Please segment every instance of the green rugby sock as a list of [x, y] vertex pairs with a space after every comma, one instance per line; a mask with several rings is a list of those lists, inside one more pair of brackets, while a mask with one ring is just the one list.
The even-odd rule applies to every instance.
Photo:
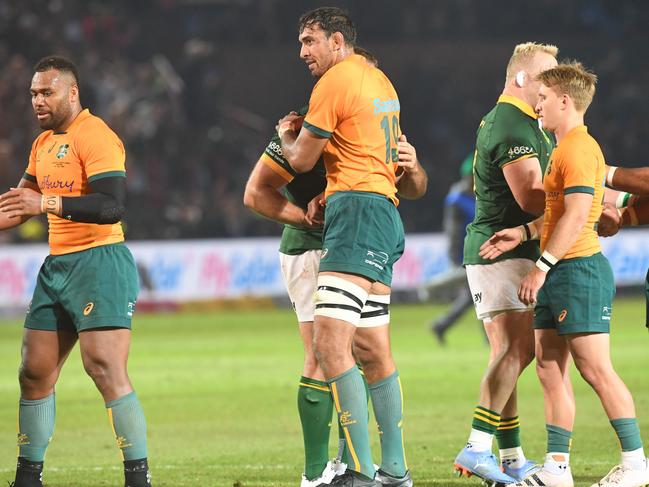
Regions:
[[354, 366], [342, 374], [329, 380], [330, 385], [339, 421], [343, 429], [347, 446], [352, 459], [347, 468], [369, 478], [373, 478], [375, 473], [370, 450], [368, 424], [367, 397], [363, 380], [358, 367]]
[[55, 419], [55, 395], [52, 394], [42, 399], [33, 400], [20, 399], [19, 406], [19, 429], [18, 436], [19, 456], [24, 458], [32, 462], [43, 462], [46, 450], [53, 434]]
[[479, 405], [475, 407], [472, 423], [472, 428], [492, 435], [496, 433], [500, 420], [500, 414], [494, 411], [486, 409]]
[[622, 451], [632, 451], [643, 447], [637, 420], [636, 418], [620, 418], [609, 421], [614, 428], [620, 443]]
[[119, 447], [123, 456], [123, 460], [135, 460], [147, 458], [146, 420], [139, 401], [134, 391], [128, 394], [110, 402], [106, 403], [107, 412]]
[[403, 432], [402, 428], [403, 414], [403, 400], [401, 383], [397, 371], [389, 376], [370, 385], [369, 386], [373, 408], [379, 430], [382, 455], [381, 470], [395, 477], [403, 477], [407, 471], [407, 467], [403, 443]]
[[333, 401], [328, 383], [302, 376], [299, 384], [297, 405], [302, 427], [305, 456], [305, 475], [308, 480], [313, 480], [321, 475], [328, 461], [328, 446], [333, 407]]
[[554, 425], [546, 424], [547, 438], [547, 453], [551, 452], [564, 453], [569, 454], [572, 440], [572, 432]]
[[500, 450], [521, 447], [520, 430], [520, 422], [518, 416], [508, 418], [501, 418], [500, 422], [495, 434], [498, 444]]
[[[340, 422], [338, 422], [339, 440], [339, 445], [342, 444], [341, 462], [347, 465], [352, 465], [353, 461], [349, 449], [346, 444], [344, 432]], [[366, 378], [364, 373], [360, 364], [356, 364], [359, 368], [360, 373], [362, 377], [368, 402], [368, 406], [369, 406], [370, 392]], [[369, 423], [369, 407], [368, 408], [368, 425]]]

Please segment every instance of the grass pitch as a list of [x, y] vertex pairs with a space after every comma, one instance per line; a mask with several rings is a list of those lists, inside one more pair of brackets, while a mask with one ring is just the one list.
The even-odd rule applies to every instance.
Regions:
[[[137, 315], [130, 362], [130, 375], [145, 409], [149, 427], [149, 456], [156, 487], [207, 486], [298, 486], [302, 470], [302, 441], [296, 407], [296, 393], [303, 354], [293, 313], [287, 310]], [[442, 306], [392, 306], [392, 336], [394, 353], [405, 389], [405, 432], [409, 464], [417, 486], [477, 486], [477, 480], [452, 477], [452, 460], [466, 440], [488, 351], [478, 325], [470, 312], [449, 334], [447, 347], [439, 346], [427, 329], [427, 322], [445, 310]], [[77, 348], [68, 360], [57, 389], [57, 424], [46, 462], [45, 484], [49, 487], [123, 486], [121, 465], [101, 398], [82, 369]], [[644, 302], [639, 299], [617, 299], [614, 313], [612, 344], [615, 365], [633, 393], [645, 442], [649, 437], [649, 377], [647, 373], [649, 336], [644, 326]], [[576, 486], [586, 486], [599, 479], [618, 461], [618, 444], [596, 396], [576, 374], [577, 415], [571, 459]], [[18, 391], [16, 372], [19, 362], [21, 323], [0, 321], [0, 485], [13, 479]], [[541, 460], [545, 449], [545, 432], [540, 388], [532, 367], [525, 372], [519, 384], [519, 405], [524, 446], [528, 457]], [[378, 436], [372, 426], [374, 459], [379, 460]], [[333, 456], [336, 437], [334, 428], [330, 444]]]

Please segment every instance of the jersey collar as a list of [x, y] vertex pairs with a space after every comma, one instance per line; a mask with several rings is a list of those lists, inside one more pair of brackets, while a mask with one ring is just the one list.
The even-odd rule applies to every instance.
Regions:
[[516, 97], [509, 95], [502, 94], [498, 99], [498, 103], [508, 103], [515, 106], [524, 113], [534, 119], [538, 119], [538, 116], [532, 106], [528, 104], [522, 100]]
[[81, 110], [72, 122], [64, 132], [53, 132], [54, 135], [63, 135], [68, 133], [79, 123], [87, 118], [91, 115], [88, 108]]

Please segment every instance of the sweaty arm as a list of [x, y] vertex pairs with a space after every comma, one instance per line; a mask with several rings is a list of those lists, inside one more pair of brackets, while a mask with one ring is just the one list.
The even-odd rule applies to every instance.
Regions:
[[535, 215], [539, 215], [543, 214], [545, 206], [545, 197], [539, 160], [535, 156], [504, 165], [503, 168], [503, 173], [508, 185], [509, 186], [516, 201], [523, 211]]
[[[15, 215], [9, 210], [5, 210], [10, 200], [9, 196], [16, 190], [13, 190], [0, 196], [0, 230], [4, 230], [13, 228], [23, 223], [33, 216], [25, 214], [21, 215]], [[40, 194], [40, 190], [35, 182], [22, 178], [17, 187], [19, 189], [27, 189]]]
[[607, 174], [607, 185], [617, 190], [635, 194], [649, 194], [649, 167], [635, 168], [630, 168], [609, 166]]
[[328, 138], [320, 136], [303, 126], [298, 133], [292, 127], [292, 122], [290, 114], [278, 122], [278, 133], [280, 137], [283, 155], [297, 174], [307, 172], [315, 166], [329, 140]]
[[279, 190], [289, 182], [281, 175], [274, 171], [260, 158], [253, 169], [245, 188], [244, 197], [244, 205], [250, 209], [265, 217], [280, 223], [307, 226], [305, 219], [305, 211], [301, 208], [287, 200]]

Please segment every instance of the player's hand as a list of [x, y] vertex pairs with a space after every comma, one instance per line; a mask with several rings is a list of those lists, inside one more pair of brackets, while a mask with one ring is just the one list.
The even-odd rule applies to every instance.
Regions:
[[399, 158], [397, 165], [396, 173], [398, 180], [402, 177], [404, 173], [408, 173], [417, 172], [419, 169], [419, 165], [415, 147], [408, 142], [405, 134], [401, 134], [397, 143], [397, 147]]
[[492, 260], [498, 257], [504, 253], [513, 249], [521, 243], [522, 236], [519, 228], [518, 227], [504, 229], [496, 233], [480, 246], [479, 254], [483, 259]]
[[23, 216], [34, 216], [43, 213], [41, 206], [42, 194], [29, 188], [11, 188], [10, 191], [0, 195], [0, 211], [6, 214], [7, 218], [13, 218]]
[[614, 235], [619, 231], [622, 222], [621, 213], [612, 203], [604, 203], [602, 212], [598, 224], [598, 235], [604, 237], [609, 237]]
[[314, 228], [319, 228], [323, 226], [324, 222], [325, 201], [323, 192], [316, 196], [308, 203], [307, 207], [307, 211], [305, 217], [305, 223], [307, 227]]
[[547, 273], [535, 266], [523, 279], [519, 287], [518, 294], [520, 301], [527, 305], [536, 303], [538, 292], [543, 285], [545, 281]]
[[296, 111], [292, 111], [277, 121], [276, 129], [277, 133], [281, 136], [286, 131], [298, 132], [301, 128], [304, 117], [298, 115]]

